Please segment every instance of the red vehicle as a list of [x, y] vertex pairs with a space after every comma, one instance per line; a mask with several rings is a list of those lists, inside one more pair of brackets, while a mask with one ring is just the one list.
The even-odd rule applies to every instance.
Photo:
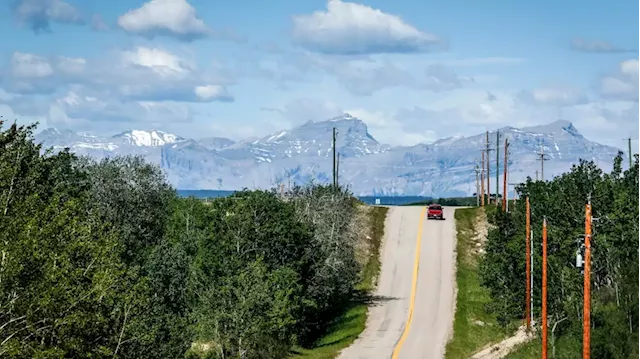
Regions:
[[444, 216], [442, 206], [438, 204], [432, 204], [428, 206], [427, 213], [427, 218], [430, 219], [436, 219], [445, 220]]

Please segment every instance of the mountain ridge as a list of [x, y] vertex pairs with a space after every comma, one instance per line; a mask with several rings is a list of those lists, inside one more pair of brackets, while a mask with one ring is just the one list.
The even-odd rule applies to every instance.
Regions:
[[[336, 151], [340, 154], [340, 181], [349, 185], [357, 195], [407, 195], [448, 196], [469, 195], [475, 192], [475, 167], [486, 140], [486, 133], [469, 136], [455, 136], [410, 146], [390, 146], [381, 144], [369, 132], [365, 122], [348, 114], [322, 121], [308, 121], [295, 128], [275, 132], [252, 141], [236, 141], [222, 137], [191, 139], [158, 130], [132, 130], [106, 137], [75, 133], [67, 130], [45, 129], [35, 136], [47, 147], [61, 148], [66, 147], [79, 154], [99, 158], [121, 155], [141, 155], [164, 169], [170, 182], [178, 189], [215, 189], [268, 188], [282, 183], [329, 182], [331, 178], [332, 136], [333, 126], [337, 129]], [[535, 178], [535, 170], [539, 151], [544, 151], [550, 160], [544, 164], [546, 178], [565, 172], [580, 159], [595, 160], [604, 168], [611, 167], [619, 149], [587, 140], [569, 121], [558, 120], [546, 124], [517, 128], [508, 126], [501, 128], [500, 153], [505, 137], [510, 141], [509, 182], [523, 181], [528, 176]], [[491, 156], [491, 182], [495, 181], [495, 158]], [[495, 147], [495, 129], [489, 132], [490, 145]]]

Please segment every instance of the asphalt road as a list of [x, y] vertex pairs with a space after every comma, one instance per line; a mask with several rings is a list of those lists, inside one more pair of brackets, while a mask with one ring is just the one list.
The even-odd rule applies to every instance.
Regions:
[[391, 207], [385, 223], [385, 235], [381, 257], [382, 265], [380, 277], [372, 306], [369, 311], [366, 329], [354, 343], [340, 354], [339, 359], [389, 359], [438, 359], [443, 357], [445, 346], [452, 329], [454, 311], [455, 263], [455, 233], [454, 208], [444, 207], [446, 221], [427, 220], [425, 207]]

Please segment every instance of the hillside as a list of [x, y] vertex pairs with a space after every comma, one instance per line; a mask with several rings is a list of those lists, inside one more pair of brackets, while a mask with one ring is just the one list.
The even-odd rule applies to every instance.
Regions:
[[[35, 138], [47, 147], [61, 148], [68, 147], [77, 153], [98, 158], [120, 155], [143, 155], [148, 161], [161, 165], [173, 185], [181, 189], [216, 189], [267, 188], [282, 183], [305, 183], [313, 179], [320, 182], [329, 182], [331, 178], [331, 142], [333, 126], [338, 130], [337, 151], [340, 156], [340, 182], [351, 185], [355, 195], [468, 196], [475, 192], [475, 167], [486, 138], [485, 133], [473, 136], [445, 138], [429, 144], [392, 147], [379, 143], [369, 132], [365, 122], [348, 114], [324, 121], [310, 121], [293, 129], [280, 131], [256, 140], [235, 142], [229, 139], [217, 137], [190, 139], [156, 130], [133, 130], [109, 137], [104, 137], [49, 128], [39, 133]], [[544, 125], [522, 128], [507, 127], [498, 129], [501, 133], [500, 146], [507, 137], [510, 142], [510, 157], [509, 182], [521, 182], [528, 176], [535, 177], [535, 169], [539, 168], [537, 153], [543, 149], [549, 160], [545, 164], [545, 178], [549, 179], [568, 170], [581, 159], [594, 160], [604, 169], [610, 169], [618, 149], [588, 140], [569, 121], [557, 121]], [[495, 151], [490, 156], [492, 161], [491, 190], [495, 192]], [[489, 133], [490, 143], [495, 147], [496, 135], [494, 130]]]

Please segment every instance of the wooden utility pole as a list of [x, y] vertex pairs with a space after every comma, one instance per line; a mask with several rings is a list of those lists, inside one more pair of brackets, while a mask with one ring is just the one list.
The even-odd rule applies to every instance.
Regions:
[[335, 176], [336, 180], [336, 186], [339, 186], [339, 171], [340, 155], [341, 154], [337, 153], [336, 162], [336, 172]]
[[508, 202], [507, 194], [508, 190], [507, 185], [507, 175], [508, 169], [507, 165], [508, 155], [508, 148], [509, 144], [507, 138], [505, 138], [504, 143], [504, 160], [503, 181], [503, 193], [502, 206], [502, 210], [505, 211], [507, 210], [507, 200]]
[[479, 173], [480, 171], [476, 160], [475, 172], [476, 178], [476, 192], [477, 206], [480, 206], [480, 192]]
[[490, 165], [489, 154], [493, 149], [490, 148], [489, 137], [489, 131], [486, 131], [486, 148], [485, 150], [487, 155], [486, 168], [487, 174], [486, 172], [487, 186], [487, 204], [491, 204], [490, 197], [490, 177], [491, 173], [490, 172]]
[[526, 281], [526, 287], [525, 310], [525, 319], [527, 331], [531, 330], [530, 329], [531, 323], [531, 314], [530, 310], [531, 302], [531, 267], [530, 258], [531, 254], [530, 247], [531, 234], [530, 223], [530, 207], [529, 198], [527, 195], [526, 200], [526, 232], [525, 236], [526, 246], [526, 257], [525, 261]]
[[536, 175], [536, 181], [540, 180], [539, 179], [539, 171], [537, 170], [535, 171]]
[[631, 168], [633, 163], [632, 157], [633, 155], [632, 153], [631, 138], [628, 139], [628, 143], [629, 161], [629, 168]]
[[630, 169], [633, 165], [633, 160], [632, 143], [631, 145], [632, 138], [628, 138], [626, 139], [628, 142], [628, 153], [629, 163], [629, 167]]
[[583, 359], [590, 359], [590, 285], [591, 247], [592, 225], [592, 217], [591, 202], [589, 201], [585, 207], [585, 247], [584, 270], [584, 287], [583, 320]]
[[541, 180], [544, 181], [544, 161], [548, 161], [549, 159], [544, 156], [548, 155], [544, 153], [544, 145], [541, 146], [541, 151], [542, 152], [538, 153], [538, 160], [540, 160], [541, 164]]
[[495, 203], [497, 207], [501, 203], [498, 201], [499, 187], [499, 174], [500, 162], [499, 164], [500, 154], [499, 148], [500, 146], [500, 134], [499, 129], [496, 133], [496, 193], [496, 199]]
[[332, 171], [333, 177], [333, 187], [335, 188], [337, 183], [336, 170], [336, 129], [337, 128], [333, 127], [332, 147], [333, 155], [333, 167]]
[[547, 359], [547, 343], [548, 335], [547, 312], [547, 222], [546, 217], [543, 219], [542, 238], [542, 316], [541, 320], [542, 332], [542, 359]]
[[485, 162], [485, 152], [486, 151], [482, 150], [482, 160], [481, 179], [481, 206], [484, 207], [485, 203], [485, 197], [484, 182]]
[[[514, 193], [514, 198], [513, 196], [514, 203], [514, 207], [517, 203], [518, 197], [518, 192], [517, 194], [516, 187], [514, 187], [520, 183], [508, 183], [508, 184], [512, 189], [513, 187]], [[507, 211], [509, 208], [509, 206], [507, 202]]]

